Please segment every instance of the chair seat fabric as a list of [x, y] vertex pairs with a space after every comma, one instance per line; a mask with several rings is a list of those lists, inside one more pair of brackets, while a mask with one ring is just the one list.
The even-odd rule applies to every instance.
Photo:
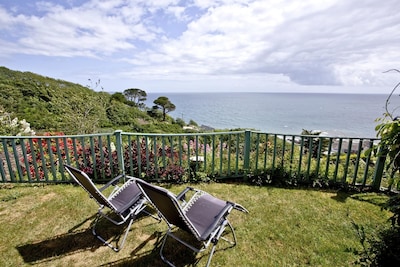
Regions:
[[109, 201], [113, 204], [116, 209], [117, 212], [123, 213], [133, 206], [133, 204], [139, 200], [141, 196], [141, 191], [133, 180], [129, 180], [128, 182], [113, 195], [110, 197]]
[[198, 232], [201, 240], [207, 240], [212, 231], [215, 229], [215, 225], [219, 223], [221, 219], [223, 219], [232, 205], [230, 203], [214, 197], [208, 194], [204, 194], [197, 199], [190, 207], [185, 213], [188, 218], [192, 224]]

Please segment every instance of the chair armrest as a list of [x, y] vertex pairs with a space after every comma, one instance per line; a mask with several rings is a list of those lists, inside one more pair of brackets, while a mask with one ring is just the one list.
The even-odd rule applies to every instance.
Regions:
[[115, 186], [115, 184], [119, 182], [120, 179], [124, 177], [124, 176], [125, 175], [121, 174], [117, 176], [107, 183], [102, 187], [99, 190], [100, 192], [104, 190], [110, 186], [112, 185]]
[[249, 211], [241, 205], [236, 203], [231, 203], [233, 204], [233, 208], [237, 210], [245, 213], [249, 213]]
[[186, 199], [186, 194], [188, 191], [195, 190], [191, 187], [186, 187], [184, 190], [179, 193], [176, 197], [179, 201], [185, 201]]

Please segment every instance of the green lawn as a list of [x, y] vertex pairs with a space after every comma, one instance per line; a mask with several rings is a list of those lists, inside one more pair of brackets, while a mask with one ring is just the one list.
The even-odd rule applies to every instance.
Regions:
[[[362, 249], [353, 222], [364, 227], [367, 233], [374, 233], [380, 225], [386, 223], [390, 214], [379, 207], [388, 199], [385, 195], [370, 193], [351, 194], [342, 192], [299, 189], [289, 189], [218, 183], [193, 185], [218, 197], [240, 203], [250, 211], [249, 215], [233, 211], [229, 218], [235, 229], [238, 239], [238, 246], [229, 249], [224, 241], [220, 241], [211, 266], [351, 266], [358, 258], [353, 251]], [[0, 194], [0, 266], [165, 266], [158, 256], [161, 237], [167, 228], [164, 222], [159, 223], [150, 217], [141, 217], [133, 224], [124, 248], [118, 254], [104, 246], [91, 234], [90, 225], [98, 207], [80, 187], [71, 185], [11, 185], [1, 185]], [[194, 255], [181, 249], [179, 245], [172, 241], [168, 243], [167, 254], [179, 264], [188, 265], [199, 260], [198, 266], [205, 266], [208, 254]], [[119, 233], [108, 223], [104, 221], [103, 226], [110, 235]], [[174, 185], [168, 189], [177, 193], [185, 187]]]

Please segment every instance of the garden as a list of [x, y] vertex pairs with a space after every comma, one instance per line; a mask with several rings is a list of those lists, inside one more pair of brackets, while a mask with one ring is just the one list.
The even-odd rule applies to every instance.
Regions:
[[[362, 193], [346, 192], [342, 190], [293, 189], [230, 183], [221, 183], [211, 182], [192, 185], [221, 198], [239, 203], [249, 210], [248, 214], [233, 211], [229, 218], [237, 234], [238, 244], [232, 248], [228, 248], [223, 240], [219, 242], [211, 266], [349, 266], [355, 264], [365, 257], [365, 252], [374, 236], [386, 225], [392, 213], [382, 208], [388, 200], [388, 195], [380, 193]], [[167, 229], [165, 222], [159, 222], [148, 216], [139, 217], [133, 224], [124, 247], [120, 252], [116, 253], [102, 243], [92, 235], [90, 228], [97, 211], [97, 205], [80, 186], [69, 184], [48, 185], [44, 184], [3, 184], [0, 193], [0, 216], [2, 223], [0, 227], [0, 240], [0, 266], [165, 266], [158, 255], [161, 238]], [[198, 255], [191, 253], [172, 241], [167, 243], [166, 252], [178, 266], [196, 264], [203, 267], [207, 259], [207, 251]], [[111, 239], [118, 238], [123, 229], [113, 227], [109, 222], [102, 221], [100, 231]], [[161, 184], [173, 192], [179, 192], [187, 185], [171, 185]]]

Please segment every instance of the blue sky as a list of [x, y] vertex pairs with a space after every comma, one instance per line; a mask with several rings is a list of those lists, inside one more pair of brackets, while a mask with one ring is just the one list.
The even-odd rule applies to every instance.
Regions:
[[189, 1], [167, 0], [100, 0], [96, 1], [82, 0], [50, 1], [2, 0], [0, 4], [0, 65], [15, 70], [32, 72], [51, 77], [94, 87], [88, 80], [100, 80], [100, 87], [93, 89], [114, 92], [137, 87], [148, 92], [196, 92], [227, 91], [288, 92], [388, 93], [400, 79], [400, 74], [395, 72], [383, 73], [387, 70], [400, 67], [400, 36], [398, 32], [400, 21], [400, 0], [380, 0], [258, 0], [254, 1], [230, 0], [195, 0]]

